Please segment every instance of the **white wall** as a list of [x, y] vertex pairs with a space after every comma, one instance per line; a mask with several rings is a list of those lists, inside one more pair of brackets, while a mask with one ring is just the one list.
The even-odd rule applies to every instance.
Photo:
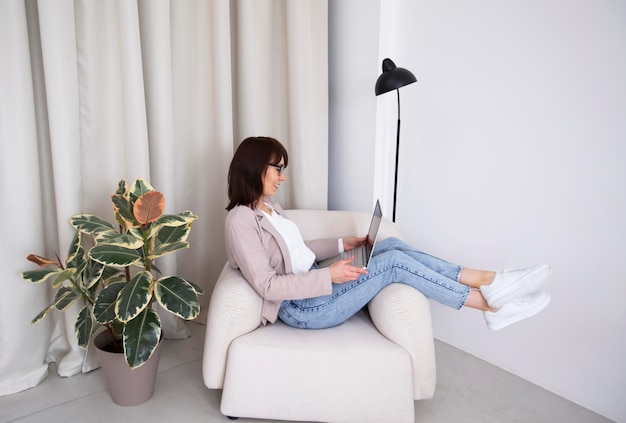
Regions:
[[[349, 78], [359, 82], [346, 86], [334, 85], [331, 97], [331, 154], [337, 154], [330, 166], [345, 166], [354, 158], [372, 160], [365, 150], [376, 137], [375, 118], [377, 100], [372, 93], [382, 57], [388, 56], [415, 73], [418, 83], [402, 89], [402, 149], [397, 222], [410, 242], [428, 252], [476, 268], [498, 268], [547, 262], [554, 267], [549, 289], [554, 301], [541, 315], [496, 333], [487, 330], [479, 313], [470, 310], [454, 311], [433, 303], [435, 336], [612, 419], [626, 422], [626, 406], [621, 397], [626, 391], [626, 278], [623, 266], [626, 249], [626, 167], [622, 163], [626, 157], [626, 5], [623, 1], [494, 1], [380, 1], [391, 10], [378, 25], [371, 24], [379, 14], [379, 1], [344, 0], [330, 3], [331, 81]], [[370, 210], [374, 189], [353, 191], [358, 179], [343, 168], [331, 175], [330, 208]], [[351, 45], [349, 54], [336, 54], [335, 46]], [[341, 104], [332, 103], [333, 98], [342, 98]]]
[[379, 0], [345, 0], [340, 1], [329, 1], [329, 136], [331, 141], [329, 147], [329, 209], [368, 211], [373, 210], [372, 193], [373, 175], [363, 170], [373, 168], [374, 156], [376, 122], [376, 98], [374, 94], [374, 87], [379, 67], [377, 53], [379, 16], [378, 11]]

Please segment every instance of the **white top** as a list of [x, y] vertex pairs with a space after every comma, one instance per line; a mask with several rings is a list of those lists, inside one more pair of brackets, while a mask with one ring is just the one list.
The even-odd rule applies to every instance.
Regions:
[[[299, 274], [308, 272], [315, 261], [315, 254], [311, 249], [307, 247], [296, 224], [278, 214], [273, 212], [270, 214], [262, 211], [283, 238], [287, 245], [291, 259], [294, 274]], [[271, 208], [267, 203], [267, 206]]]

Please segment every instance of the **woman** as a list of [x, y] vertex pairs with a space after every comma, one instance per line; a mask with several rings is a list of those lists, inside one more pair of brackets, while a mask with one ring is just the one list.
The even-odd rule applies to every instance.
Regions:
[[234, 267], [240, 269], [244, 277], [263, 298], [262, 323], [273, 323], [278, 318], [290, 326], [302, 328], [326, 328], [340, 324], [364, 307], [381, 289], [394, 282], [404, 283], [418, 290], [429, 298], [456, 309], [467, 307], [482, 310], [489, 330], [497, 330], [538, 313], [550, 303], [550, 295], [538, 289], [550, 273], [550, 267], [545, 265], [524, 269], [495, 272], [472, 269], [453, 264], [418, 251], [394, 237], [377, 242], [373, 256], [367, 269], [351, 266], [353, 258], [339, 261], [326, 268], [318, 268], [315, 263], [365, 243], [365, 237], [355, 237], [304, 241], [296, 225], [288, 219], [284, 211], [272, 198], [286, 179], [285, 173], [288, 163], [287, 151], [279, 141], [268, 137], [252, 137], [244, 140], [239, 146], [233, 157], [228, 174], [228, 192], [229, 200], [225, 229], [228, 261]]

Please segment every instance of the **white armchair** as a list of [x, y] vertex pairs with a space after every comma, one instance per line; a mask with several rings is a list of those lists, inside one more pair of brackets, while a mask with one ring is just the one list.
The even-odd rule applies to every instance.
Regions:
[[[205, 385], [211, 389], [223, 389], [220, 409], [225, 416], [304, 421], [372, 423], [389, 422], [414, 422], [414, 400], [433, 398], [436, 379], [435, 356], [429, 302], [421, 293], [403, 284], [392, 284], [379, 293], [365, 309], [338, 327], [321, 330], [294, 329], [280, 322], [260, 327], [261, 299], [238, 271], [226, 264], [216, 284], [210, 301], [203, 358], [203, 374]], [[358, 235], [367, 233], [370, 214], [335, 211], [290, 210], [287, 215], [298, 224], [305, 239]], [[392, 236], [402, 237], [394, 223], [384, 220], [379, 233], [382, 239]]]

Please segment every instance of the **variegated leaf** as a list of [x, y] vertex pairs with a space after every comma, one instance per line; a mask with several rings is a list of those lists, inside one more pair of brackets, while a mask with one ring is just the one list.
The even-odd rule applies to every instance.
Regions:
[[124, 352], [127, 363], [133, 369], [138, 367], [145, 363], [150, 357], [156, 348], [160, 340], [161, 334], [161, 322], [157, 313], [150, 308], [145, 308], [139, 315], [130, 321], [124, 326], [123, 337]]
[[102, 232], [114, 231], [114, 228], [112, 224], [102, 219], [97, 216], [88, 214], [80, 214], [70, 218], [70, 222], [74, 228], [83, 232], [96, 235]]
[[88, 260], [83, 277], [83, 284], [86, 289], [89, 289], [95, 285], [99, 280], [101, 278], [104, 271], [105, 267], [104, 265], [93, 260]]
[[148, 271], [143, 271], [134, 276], [128, 284], [120, 291], [116, 305], [115, 311], [118, 319], [125, 323], [134, 318], [147, 307], [151, 300], [152, 294], [152, 275]]
[[102, 278], [105, 280], [110, 280], [110, 278], [116, 275], [121, 274], [123, 273], [123, 269], [109, 266], [105, 266], [104, 270], [102, 274]]
[[150, 191], [139, 197], [134, 204], [133, 209], [133, 213], [138, 222], [143, 225], [156, 221], [159, 217], [163, 215], [164, 210], [165, 198], [161, 192], [157, 191]]
[[166, 214], [162, 216], [158, 219], [157, 223], [166, 226], [173, 226], [171, 227], [180, 226], [186, 224], [190, 224], [194, 222], [198, 217], [189, 211], [185, 211], [178, 214]]
[[142, 228], [138, 226], [139, 227], [136, 227], [128, 228], [128, 233], [135, 237], [135, 238], [142, 239], [144, 238], [144, 233]]
[[73, 278], [76, 273], [77, 269], [73, 268], [68, 268], [59, 273], [59, 274], [55, 280], [52, 284], [52, 288], [57, 288], [62, 285], [62, 283]]
[[95, 245], [89, 252], [89, 256], [91, 259], [108, 266], [121, 267], [129, 266], [140, 261], [142, 257], [137, 250], [112, 245], [108, 245]]
[[173, 243], [167, 244], [162, 244], [156, 247], [150, 256], [151, 260], [179, 250], [184, 249], [189, 247], [189, 244], [186, 242], [177, 242]]
[[196, 293], [200, 295], [204, 294], [204, 292], [202, 288], [196, 284], [190, 281], [187, 281], [193, 288], [196, 292]]
[[143, 247], [143, 239], [139, 238], [139, 239], [133, 234], [135, 233], [120, 234], [116, 232], [110, 232], [99, 234], [96, 238], [96, 244], [103, 244], [114, 245], [132, 249], [137, 249]]
[[124, 282], [113, 282], [108, 285], [101, 291], [96, 299], [93, 309], [94, 317], [99, 324], [109, 324], [116, 318], [115, 307], [119, 293], [127, 284]]
[[55, 269], [40, 269], [28, 271], [21, 272], [21, 277], [26, 280], [35, 283], [40, 283], [45, 281], [52, 276], [57, 275], [63, 271], [60, 267]]
[[129, 195], [130, 200], [134, 203], [139, 197], [146, 193], [154, 190], [154, 188], [146, 181], [142, 178], [137, 178], [133, 184], [130, 188]]
[[115, 194], [126, 195], [128, 187], [127, 189], [127, 186], [126, 181], [123, 179], [122, 178], [118, 184], [118, 187]]
[[84, 269], [86, 265], [86, 261], [84, 248], [82, 246], [78, 245], [76, 250], [72, 256], [70, 260], [69, 256], [66, 264], [67, 268], [75, 268], [75, 274], [81, 274]]
[[193, 213], [187, 211], [175, 215], [169, 214], [163, 215], [157, 220], [153, 224], [150, 228], [148, 237], [150, 238], [160, 231], [164, 227], [176, 227], [186, 225], [190, 228], [193, 221], [197, 219], [197, 216], [193, 215]]
[[79, 296], [71, 287], [62, 287], [56, 292], [54, 302], [54, 306], [57, 310], [62, 311], [68, 308]]
[[162, 227], [160, 231], [159, 230], [155, 239], [155, 246], [171, 243], [182, 241], [186, 241], [191, 229], [190, 225], [184, 225], [176, 227], [170, 227], [166, 226]]
[[89, 306], [84, 306], [79, 313], [76, 320], [75, 325], [75, 333], [78, 345], [83, 349], [87, 349], [92, 332], [93, 322]]
[[155, 295], [158, 302], [168, 311], [186, 320], [194, 319], [200, 313], [200, 305], [198, 300], [197, 293], [193, 286], [185, 280], [179, 277], [174, 276], [170, 276], [159, 279], [155, 285]]
[[112, 196], [112, 201], [115, 210], [120, 216], [123, 220], [129, 226], [137, 226], [138, 224], [133, 213], [133, 206], [131, 202], [125, 195], [120, 194], [116, 194]]
[[78, 229], [75, 233], [69, 247], [66, 259], [66, 265], [74, 260], [77, 254], [84, 254], [84, 250], [81, 245], [81, 233]]
[[52, 304], [50, 305], [39, 313], [39, 314], [32, 319], [31, 324], [32, 325], [34, 325], [43, 319], [50, 311], [54, 309], [54, 304]]

